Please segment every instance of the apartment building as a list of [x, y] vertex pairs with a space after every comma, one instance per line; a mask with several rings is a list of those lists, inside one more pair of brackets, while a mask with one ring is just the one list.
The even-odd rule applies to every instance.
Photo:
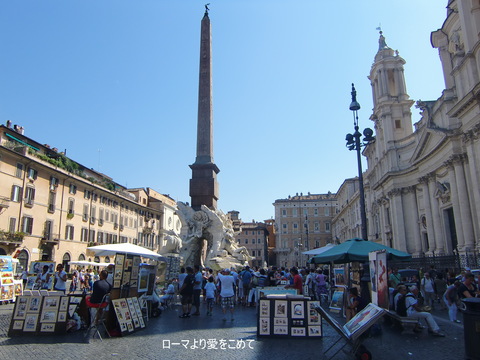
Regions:
[[109, 257], [99, 258], [87, 250], [87, 246], [127, 242], [140, 245], [155, 251], [161, 250], [164, 232], [180, 229], [180, 220], [175, 214], [176, 205], [174, 200], [149, 188], [127, 189], [106, 175], [95, 171], [68, 158], [65, 154], [46, 144], [41, 144], [26, 136], [23, 128], [8, 121], [6, 126], [0, 125], [0, 254], [16, 256], [23, 268], [27, 266], [30, 261], [47, 260], [63, 263], [67, 268], [70, 260], [111, 261]]
[[263, 222], [257, 222], [253, 219], [252, 222], [244, 222], [240, 219], [238, 211], [233, 210], [228, 212], [228, 216], [232, 221], [234, 230], [236, 234], [235, 238], [239, 246], [245, 247], [248, 251], [252, 259], [249, 263], [250, 266], [264, 267], [268, 264], [269, 257], [268, 250], [270, 233], [268, 230], [268, 225]]
[[309, 257], [302, 254], [302, 252], [323, 246], [332, 242], [332, 220], [335, 214], [337, 205], [336, 194], [330, 193], [324, 194], [309, 194], [305, 195], [301, 193], [294, 196], [288, 196], [288, 198], [275, 200], [274, 205], [275, 209], [276, 239], [276, 245], [275, 250], [278, 266], [305, 266]]

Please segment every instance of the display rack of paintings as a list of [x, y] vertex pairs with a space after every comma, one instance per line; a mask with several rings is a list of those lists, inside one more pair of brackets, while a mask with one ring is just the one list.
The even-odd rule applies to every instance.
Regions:
[[141, 310], [137, 298], [133, 297], [134, 298], [126, 298], [116, 299], [112, 300], [112, 302], [120, 329], [122, 334], [126, 334], [130, 333], [134, 331], [145, 327], [145, 323], [143, 319]]
[[168, 281], [167, 282], [176, 278], [178, 278], [180, 269], [180, 257], [178, 256], [168, 256], [167, 259], [166, 271], [165, 276], [165, 281]]
[[17, 297], [13, 314], [10, 326], [9, 336], [20, 335], [23, 333], [37, 333], [41, 334], [58, 333], [65, 333], [66, 323], [69, 317], [70, 296], [24, 296], [22, 295]]
[[258, 322], [257, 335], [265, 337], [273, 336], [284, 337], [298, 337], [309, 338], [322, 336], [322, 323], [320, 315], [316, 312], [315, 308], [318, 302], [305, 299], [275, 299], [261, 298], [259, 302]]

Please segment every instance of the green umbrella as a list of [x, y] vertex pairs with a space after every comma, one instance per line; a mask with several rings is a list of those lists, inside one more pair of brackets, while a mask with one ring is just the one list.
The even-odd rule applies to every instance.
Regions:
[[410, 254], [397, 250], [381, 244], [357, 238], [354, 238], [346, 241], [322, 253], [311, 258], [309, 263], [324, 264], [332, 262], [337, 264], [346, 263], [357, 261], [362, 262], [369, 261], [368, 257], [370, 252], [381, 250], [386, 250], [388, 259], [407, 260], [412, 258]]

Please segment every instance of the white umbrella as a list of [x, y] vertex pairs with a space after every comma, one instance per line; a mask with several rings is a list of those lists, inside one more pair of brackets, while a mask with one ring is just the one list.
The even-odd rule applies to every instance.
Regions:
[[114, 255], [117, 253], [123, 253], [137, 255], [159, 261], [166, 261], [166, 258], [159, 254], [143, 247], [128, 243], [120, 243], [116, 244], [111, 244], [103, 245], [88, 247], [87, 249], [92, 251], [98, 256], [109, 256]]
[[322, 247], [318, 248], [303, 252], [302, 254], [309, 255], [317, 255], [322, 253], [330, 249], [336, 245], [330, 243]]
[[87, 261], [83, 261], [77, 260], [79, 261], [69, 261], [69, 265], [73, 265], [88, 266], [95, 266], [106, 267], [111, 264], [114, 264], [112, 263], [100, 263]]

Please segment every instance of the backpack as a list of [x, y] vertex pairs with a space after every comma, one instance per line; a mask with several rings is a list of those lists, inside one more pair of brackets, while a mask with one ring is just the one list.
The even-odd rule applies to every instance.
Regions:
[[413, 297], [413, 295], [407, 295], [409, 294], [402, 296], [398, 299], [396, 311], [397, 314], [402, 317], [407, 317], [407, 313], [406, 298], [409, 297]]

